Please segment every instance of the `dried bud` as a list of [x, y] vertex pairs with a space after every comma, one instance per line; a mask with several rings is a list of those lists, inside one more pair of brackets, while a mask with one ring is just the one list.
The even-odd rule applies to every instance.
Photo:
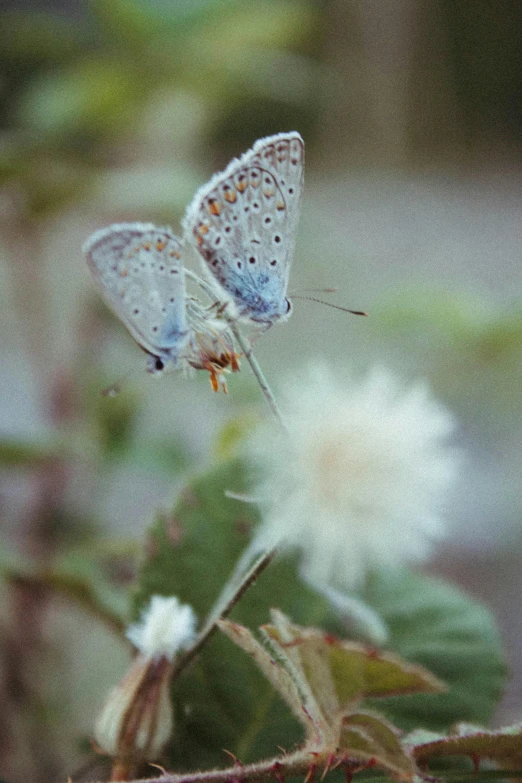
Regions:
[[152, 659], [139, 653], [127, 674], [111, 692], [98, 717], [95, 725], [94, 736], [96, 743], [102, 751], [115, 758], [133, 763], [156, 759], [172, 733], [173, 719], [169, 693], [169, 687], [172, 664], [165, 656]]
[[140, 621], [128, 629], [127, 635], [139, 651], [128, 672], [110, 694], [99, 715], [95, 725], [94, 737], [99, 749], [123, 763], [131, 764], [155, 760], [171, 735], [173, 727], [173, 716], [169, 692], [174, 657], [180, 649], [189, 645], [194, 636], [195, 616], [190, 606], [180, 604], [176, 597], [153, 596], [147, 608], [143, 611]]

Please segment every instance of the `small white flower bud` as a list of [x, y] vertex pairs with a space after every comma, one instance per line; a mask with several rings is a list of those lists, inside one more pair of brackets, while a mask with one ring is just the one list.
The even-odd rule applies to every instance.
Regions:
[[100, 750], [124, 763], [136, 763], [156, 760], [173, 731], [173, 713], [170, 700], [169, 687], [174, 657], [181, 648], [188, 646], [194, 637], [195, 616], [191, 606], [181, 605], [176, 597], [153, 596], [149, 604], [143, 612], [139, 622], [129, 627], [127, 635], [139, 651], [127, 673], [109, 695], [96, 721], [93, 737]]
[[150, 659], [142, 654], [138, 654], [126, 675], [110, 693], [95, 723], [94, 738], [97, 745], [101, 750], [114, 758], [124, 761], [151, 761], [156, 759], [172, 733], [173, 725], [173, 716], [169, 693], [169, 687], [172, 664], [166, 657]]

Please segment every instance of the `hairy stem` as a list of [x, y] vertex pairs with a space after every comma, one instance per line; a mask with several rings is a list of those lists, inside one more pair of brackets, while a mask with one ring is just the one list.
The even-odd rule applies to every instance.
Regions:
[[[349, 776], [366, 767], [344, 755], [336, 759], [329, 754], [298, 751], [296, 753], [243, 766], [238, 762], [231, 767], [221, 770], [214, 770], [182, 774], [165, 773], [158, 777], [135, 781], [130, 783], [239, 783], [257, 783], [261, 781], [281, 781], [285, 779], [305, 775], [311, 780], [315, 771], [321, 780], [328, 771], [344, 766]], [[522, 770], [487, 770], [475, 772], [461, 771], [455, 772], [448, 771], [441, 775], [421, 775], [419, 779], [424, 779], [429, 783], [450, 783], [450, 781], [467, 781], [471, 783], [482, 781], [509, 779], [522, 777]], [[382, 774], [364, 778], [364, 783], [382, 783], [387, 779]]]
[[135, 782], [133, 783], [236, 783], [245, 781], [282, 780], [286, 777], [306, 775], [313, 768], [321, 769], [326, 767], [330, 760], [326, 754], [300, 750], [295, 753], [243, 766], [237, 761], [233, 766], [220, 770], [214, 770], [184, 774], [164, 774], [159, 777]]

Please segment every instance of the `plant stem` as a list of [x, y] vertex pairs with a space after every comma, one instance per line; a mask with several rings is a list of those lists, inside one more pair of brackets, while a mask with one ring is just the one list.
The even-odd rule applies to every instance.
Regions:
[[[226, 311], [226, 304], [222, 306], [222, 314], [229, 325], [237, 342], [249, 364], [258, 382], [262, 392], [266, 399], [270, 408], [277, 419], [282, 429], [286, 432], [286, 427], [281, 412], [268, 383], [257, 361], [252, 352], [252, 348], [247, 342], [241, 333], [236, 319], [229, 315]], [[190, 270], [186, 269], [185, 275], [198, 284], [203, 291], [208, 295], [210, 299], [216, 299], [216, 291], [206, 281]]]
[[[238, 762], [231, 767], [221, 770], [214, 770], [182, 774], [174, 774], [166, 773], [157, 778], [148, 778], [144, 780], [134, 781], [131, 783], [239, 783], [254, 783], [277, 780], [310, 774], [314, 770], [321, 773], [345, 764], [350, 772], [350, 758], [337, 759], [320, 754], [297, 751], [296, 753], [243, 766]], [[430, 783], [437, 781], [444, 783], [451, 781], [486, 781], [522, 777], [522, 770], [485, 770], [477, 772], [448, 773], [439, 776], [423, 775], [419, 779], [425, 778]], [[361, 778], [361, 783], [381, 783], [389, 779], [384, 774]]]
[[246, 342], [238, 327], [237, 323], [234, 319], [227, 319], [236, 340], [249, 364], [267, 401], [270, 408], [277, 419], [282, 429], [286, 432], [286, 426], [278, 405], [258, 362], [252, 352], [252, 348]]
[[226, 618], [245, 593], [253, 584], [270, 563], [273, 559], [276, 553], [276, 549], [274, 548], [263, 553], [253, 564], [221, 611], [211, 614], [207, 622], [194, 643], [178, 660], [174, 667], [172, 677], [175, 678], [184, 670], [197, 655], [203, 646], [206, 644], [217, 628], [217, 620]]
[[134, 781], [134, 783], [238, 783], [238, 782], [270, 780], [273, 782], [275, 778], [281, 780], [288, 776], [306, 775], [312, 767], [322, 768], [328, 763], [326, 758], [322, 758], [323, 754], [314, 754], [300, 750], [295, 753], [243, 766], [238, 762], [231, 767], [220, 770], [214, 770], [184, 774], [164, 774], [159, 777], [140, 781]]

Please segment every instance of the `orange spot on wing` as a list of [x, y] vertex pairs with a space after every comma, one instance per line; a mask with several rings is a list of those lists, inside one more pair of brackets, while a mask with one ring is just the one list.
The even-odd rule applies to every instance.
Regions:
[[285, 210], [285, 205], [283, 202], [279, 201], [276, 206], [277, 210], [280, 211]]
[[247, 183], [243, 181], [236, 183], [236, 189], [241, 193], [242, 193], [246, 190], [247, 184]]
[[222, 210], [221, 205], [216, 201], [209, 203], [209, 212], [214, 215], [219, 216]]
[[197, 228], [198, 233], [203, 235], [209, 232], [209, 226], [204, 224], [202, 224]]
[[144, 251], [149, 251], [151, 250], [151, 246], [150, 243], [144, 243], [143, 248], [146, 250]]
[[235, 203], [237, 199], [237, 196], [235, 192], [230, 190], [227, 190], [224, 195], [226, 201], [230, 203]]
[[180, 259], [180, 253], [174, 250], [170, 251], [170, 256], [176, 258], [176, 259]]
[[158, 240], [156, 244], [156, 249], [161, 252], [166, 246], [166, 242], [161, 240]]

